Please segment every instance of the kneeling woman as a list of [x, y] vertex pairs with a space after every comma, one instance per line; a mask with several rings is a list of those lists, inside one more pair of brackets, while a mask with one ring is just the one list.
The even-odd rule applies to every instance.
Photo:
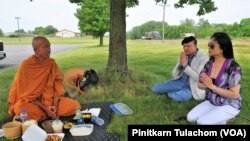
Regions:
[[241, 74], [241, 69], [238, 63], [234, 60], [233, 49], [232, 43], [230, 37], [226, 33], [220, 32], [215, 32], [212, 36], [208, 45], [209, 49], [210, 60], [208, 61], [200, 75], [200, 81], [197, 86], [202, 89], [207, 89], [207, 96], [206, 100], [195, 107], [188, 113], [187, 118], [188, 122], [195, 122], [198, 124], [205, 125], [226, 124], [228, 120], [233, 118], [240, 113], [241, 105], [240, 88]]

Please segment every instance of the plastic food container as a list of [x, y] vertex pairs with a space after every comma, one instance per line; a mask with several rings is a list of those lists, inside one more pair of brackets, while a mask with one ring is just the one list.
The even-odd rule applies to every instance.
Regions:
[[73, 126], [70, 130], [70, 134], [71, 132], [72, 136], [83, 136], [90, 135], [93, 131], [93, 126], [94, 128], [93, 124], [79, 124], [81, 125], [77, 125]]
[[120, 115], [128, 115], [133, 113], [133, 112], [126, 104], [122, 103], [117, 103], [115, 104], [111, 104], [110, 106], [113, 111], [117, 114]]
[[0, 129], [0, 137], [1, 137], [5, 136], [3, 134], [3, 129]]
[[31, 124], [27, 129], [22, 136], [23, 141], [46, 141], [47, 138], [52, 135], [57, 135], [60, 139], [60, 141], [62, 141], [64, 137], [65, 134], [63, 133], [56, 133], [48, 134], [42, 129], [37, 125], [35, 124]]
[[22, 136], [23, 141], [45, 141], [46, 137], [47, 137], [47, 133], [37, 125], [35, 124], [31, 124], [26, 130]]

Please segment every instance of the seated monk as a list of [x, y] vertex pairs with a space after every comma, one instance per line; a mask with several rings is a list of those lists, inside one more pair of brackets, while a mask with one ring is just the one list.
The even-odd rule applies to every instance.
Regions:
[[33, 38], [32, 44], [35, 54], [23, 61], [20, 65], [15, 77], [13, 81], [10, 89], [8, 102], [9, 106], [8, 112], [11, 116], [20, 115], [21, 109], [26, 109], [29, 119], [34, 119], [38, 121], [44, 120], [48, 118], [54, 118], [62, 116], [67, 116], [75, 114], [76, 108], [80, 106], [78, 102], [72, 99], [63, 96], [66, 92], [62, 82], [62, 77], [59, 69], [54, 59], [50, 58], [51, 49], [50, 48], [50, 42], [44, 37], [39, 36]]

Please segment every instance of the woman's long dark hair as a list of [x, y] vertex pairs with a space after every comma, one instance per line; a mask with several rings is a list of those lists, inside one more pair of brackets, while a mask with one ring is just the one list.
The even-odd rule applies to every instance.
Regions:
[[211, 36], [211, 40], [212, 38], [216, 41], [217, 41], [220, 46], [220, 47], [223, 51], [223, 56], [227, 59], [232, 59], [230, 58], [234, 59], [234, 55], [233, 50], [232, 42], [230, 38], [227, 33], [221, 32], [216, 32]]

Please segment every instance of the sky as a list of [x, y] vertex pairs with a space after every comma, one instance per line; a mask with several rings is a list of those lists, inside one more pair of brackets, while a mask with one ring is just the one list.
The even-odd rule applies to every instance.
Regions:
[[[33, 0], [31, 3], [30, 0], [0, 0], [0, 29], [5, 33], [12, 32], [18, 29], [17, 23], [17, 19], [14, 17], [20, 17], [19, 21], [19, 28], [26, 31], [31, 30], [33, 31], [35, 28], [40, 26], [45, 27], [49, 25], [53, 26], [59, 30], [67, 29], [75, 32], [79, 32], [78, 23], [78, 19], [74, 15], [78, 6], [69, 2], [69, 0]], [[187, 19], [193, 19], [197, 23], [201, 17], [207, 20], [211, 23], [226, 23], [231, 24], [235, 22], [239, 23], [241, 19], [246, 18], [250, 18], [250, 11], [248, 10], [250, 6], [250, 0], [214, 0], [218, 10], [209, 14], [200, 17], [196, 15], [198, 10], [198, 6], [187, 6], [184, 8], [174, 8], [174, 4], [178, 0], [168, 0], [168, 2], [165, 11], [165, 21], [170, 25], [176, 25], [180, 24], [180, 21]], [[139, 0], [139, 6], [131, 8], [127, 8], [126, 12], [128, 16], [126, 19], [127, 25], [127, 31], [131, 30], [133, 27], [138, 26], [148, 21], [163, 21], [163, 6], [160, 4], [156, 4], [154, 0]]]

